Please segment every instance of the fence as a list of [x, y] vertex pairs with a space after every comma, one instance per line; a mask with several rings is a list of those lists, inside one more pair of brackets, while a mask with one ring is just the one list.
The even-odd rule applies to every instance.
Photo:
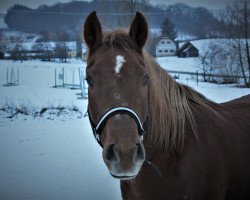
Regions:
[[6, 84], [2, 85], [5, 86], [15, 86], [19, 85], [19, 67], [7, 67], [6, 76]]
[[[81, 91], [80, 94], [82, 98], [86, 99], [88, 96], [88, 92], [87, 85], [85, 79], [85, 74], [84, 70], [80, 68], [76, 69], [65, 69], [64, 67], [59, 69], [55, 69], [55, 88], [61, 87], [66, 88], [74, 89], [78, 89]], [[176, 79], [180, 78], [179, 75], [189, 75], [191, 76], [190, 80], [194, 80], [195, 79], [197, 86], [200, 82], [204, 82], [204, 79], [206, 79], [206, 77], [221, 78], [226, 79], [224, 78], [231, 79], [241, 79], [244, 77], [240, 76], [231, 76], [215, 74], [208, 74], [197, 72], [199, 71], [193, 72], [177, 71], [169, 70], [165, 70], [169, 73]], [[187, 77], [187, 85], [189, 79]], [[202, 79], [200, 78], [198, 77], [202, 77]]]
[[54, 87], [57, 88], [63, 88], [76, 89], [80, 89], [81, 93], [79, 94], [83, 97], [81, 98], [87, 98], [87, 89], [85, 81], [85, 75], [84, 70], [80, 68], [76, 69], [65, 69], [64, 67], [62, 68], [56, 68], [55, 71], [55, 83]]
[[[199, 82], [204, 82], [207, 78], [212, 79], [218, 78], [219, 79], [228, 80], [227, 84], [232, 82], [229, 80], [237, 80], [245, 78], [242, 76], [233, 76], [229, 75], [213, 74], [209, 74], [198, 72], [199, 71], [193, 72], [177, 71], [169, 70], [165, 70], [169, 73], [172, 74], [174, 78], [178, 79], [180, 77], [175, 75], [177, 74], [188, 75], [192, 76], [191, 77], [191, 79], [195, 79], [196, 81], [197, 86]], [[203, 81], [200, 81], [202, 80], [198, 78], [201, 77], [202, 77]]]

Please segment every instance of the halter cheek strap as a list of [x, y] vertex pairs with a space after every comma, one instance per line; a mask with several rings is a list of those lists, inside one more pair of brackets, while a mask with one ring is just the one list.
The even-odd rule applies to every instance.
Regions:
[[143, 140], [143, 136], [145, 132], [145, 131], [139, 117], [138, 116], [132, 109], [125, 107], [116, 107], [106, 112], [101, 118], [98, 122], [97, 125], [95, 125], [88, 110], [88, 114], [90, 123], [92, 128], [93, 133], [97, 141], [102, 148], [102, 145], [100, 139], [100, 135], [108, 120], [113, 116], [117, 114], [127, 114], [132, 117], [135, 121], [137, 125], [138, 131], [138, 133], [141, 137]]

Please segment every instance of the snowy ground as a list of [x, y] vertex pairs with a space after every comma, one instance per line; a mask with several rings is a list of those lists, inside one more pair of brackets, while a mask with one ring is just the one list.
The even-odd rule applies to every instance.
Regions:
[[168, 70], [175, 71], [193, 72], [199, 71], [201, 70], [199, 67], [200, 63], [198, 59], [199, 58], [180, 58], [173, 56], [169, 56], [171, 57], [160, 57], [156, 59], [160, 65], [164, 68]]
[[[0, 111], [0, 199], [76, 199], [121, 199], [119, 186], [119, 182], [110, 176], [102, 160], [101, 153], [101, 149], [97, 144], [91, 132], [88, 120], [84, 115], [86, 110], [87, 101], [77, 97], [80, 90], [60, 89], [51, 88], [54, 84], [54, 69], [64, 67], [68, 72], [68, 79], [70, 79], [73, 68], [77, 71], [78, 67], [85, 68], [85, 63], [75, 61], [71, 63], [64, 64], [28, 61], [23, 63], [18, 62], [0, 61], [0, 107], [7, 107], [6, 105], [23, 109], [29, 108], [28, 113], [34, 113], [45, 107], [65, 107], [67, 108], [62, 115], [57, 116], [57, 110], [50, 109], [41, 116], [34, 117], [34, 116], [19, 114], [12, 118], [7, 118], [13, 113]], [[2, 86], [6, 81], [6, 68], [12, 66], [19, 67], [20, 73], [20, 86], [6, 87]], [[71, 111], [75, 107], [79, 108], [80, 111]]]
[[59, 121], [41, 120], [37, 121], [27, 120], [28, 121], [19, 120], [14, 122], [4, 123], [0, 123], [0, 147], [1, 151], [0, 160], [0, 199], [94, 199], [120, 199], [119, 182], [111, 177], [105, 167], [101, 157], [101, 149], [96, 143], [92, 135], [87, 119], [75, 119], [71, 120]]
[[[0, 61], [0, 171], [0, 199], [92, 199], [96, 200], [103, 199], [121, 199], [119, 186], [119, 182], [110, 176], [102, 160], [101, 149], [97, 144], [93, 137], [88, 120], [84, 115], [86, 111], [87, 101], [78, 97], [79, 90], [61, 89], [51, 88], [54, 84], [54, 69], [64, 67], [68, 72], [68, 81], [70, 81], [72, 70], [76, 70], [80, 67], [84, 69], [86, 64], [75, 60], [65, 64], [34, 61], [26, 61], [22, 63], [9, 61]], [[199, 82], [198, 87], [191, 77], [186, 76], [182, 76], [179, 81], [194, 88], [209, 98], [217, 102], [224, 102], [250, 93], [250, 89], [236, 88], [232, 86], [211, 84]], [[197, 63], [195, 59], [180, 59], [173, 57], [171, 58], [161, 58], [158, 62], [166, 69], [181, 71], [197, 71]], [[6, 81], [6, 67], [19, 67], [20, 73], [20, 86], [6, 87], [2, 86]], [[1, 110], [2, 107], [9, 107], [17, 108], [23, 111], [27, 111], [28, 115], [20, 113], [11, 117], [15, 111], [9, 109]], [[46, 111], [39, 113], [43, 108], [48, 108]]]

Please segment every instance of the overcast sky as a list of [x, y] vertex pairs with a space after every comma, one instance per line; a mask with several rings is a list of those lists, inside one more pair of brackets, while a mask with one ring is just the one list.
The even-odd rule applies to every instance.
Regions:
[[[182, 2], [195, 7], [203, 6], [214, 10], [223, 8], [226, 0], [150, 0], [150, 3], [155, 4], [160, 3], [168, 5], [171, 4], [179, 2]], [[13, 5], [16, 4], [20, 4], [25, 5], [32, 8], [36, 8], [40, 5], [44, 4], [51, 5], [58, 2], [64, 3], [62, 2], [69, 2], [73, 0], [0, 0], [0, 13], [6, 13], [8, 8]]]

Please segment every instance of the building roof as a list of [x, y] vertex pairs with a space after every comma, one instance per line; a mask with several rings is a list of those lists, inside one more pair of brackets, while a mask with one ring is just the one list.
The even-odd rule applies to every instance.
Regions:
[[179, 50], [180, 51], [185, 52], [192, 48], [197, 49], [195, 50], [200, 51], [189, 41], [185, 43], [184, 43]]
[[[163, 37], [159, 39], [156, 46], [161, 47], [163, 47], [167, 45], [167, 46], [172, 45], [174, 44], [176, 49], [177, 46], [176, 43], [171, 39], [167, 37]], [[163, 40], [168, 40], [172, 42], [169, 44], [161, 44], [162, 39]]]

